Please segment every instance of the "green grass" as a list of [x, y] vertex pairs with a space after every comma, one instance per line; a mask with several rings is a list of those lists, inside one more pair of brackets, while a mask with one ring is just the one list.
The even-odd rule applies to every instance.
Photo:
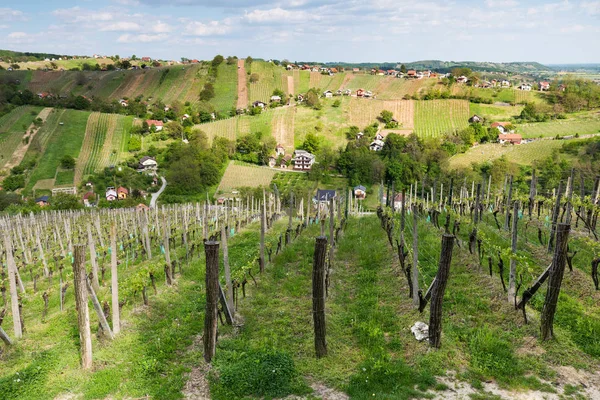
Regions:
[[75, 173], [74, 170], [68, 170], [62, 171], [62, 170], [57, 172], [56, 176], [55, 185], [58, 186], [63, 185], [67, 185], [72, 186], [74, 182]]
[[[79, 154], [84, 136], [85, 128], [90, 112], [70, 110], [65, 110], [61, 117], [51, 121], [47, 120], [45, 125], [49, 126], [48, 130], [45, 134], [48, 138], [47, 145], [36, 166], [30, 176], [25, 190], [30, 190], [38, 180], [54, 178], [61, 159], [64, 155], [70, 155], [76, 158]], [[63, 122], [65, 125], [59, 125], [58, 122]], [[52, 124], [54, 121], [56, 125]]]
[[229, 111], [235, 107], [237, 99], [237, 63], [230, 65], [224, 62], [218, 68], [217, 80], [214, 85], [215, 93], [215, 97], [209, 101], [215, 108], [218, 111]]
[[504, 106], [483, 104], [471, 103], [469, 105], [469, 114], [472, 115], [476, 114], [477, 115], [484, 118], [488, 121], [492, 122], [497, 121], [504, 121], [519, 116], [524, 106]]
[[282, 79], [283, 69], [272, 63], [268, 63], [263, 61], [253, 61], [248, 69], [247, 65], [246, 70], [253, 74], [258, 74], [259, 78], [258, 82], [250, 83], [248, 79], [249, 91], [248, 101], [251, 103], [258, 100], [268, 103], [275, 89], [285, 90], [282, 84]]
[[518, 132], [522, 134], [525, 137], [543, 137], [568, 136], [577, 134], [581, 135], [594, 134], [600, 133], [600, 117], [596, 115], [585, 114], [584, 116], [566, 119], [564, 120], [557, 120], [546, 122], [522, 124], [518, 125]]
[[414, 132], [421, 137], [435, 137], [445, 133], [452, 132], [463, 129], [468, 126], [469, 110], [468, 102], [464, 100], [430, 100], [426, 101], [417, 101], [415, 107], [415, 127]]

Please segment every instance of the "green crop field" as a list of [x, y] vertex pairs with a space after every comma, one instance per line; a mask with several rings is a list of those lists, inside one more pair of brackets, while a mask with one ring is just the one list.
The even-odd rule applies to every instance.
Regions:
[[518, 125], [518, 132], [522, 134], [525, 137], [545, 137], [566, 136], [578, 134], [581, 135], [600, 133], [600, 116], [590, 116], [587, 113], [588, 117], [573, 118], [562, 120], [557, 120], [546, 122], [522, 124]]
[[121, 149], [120, 140], [122, 140], [122, 128], [117, 132], [118, 119], [123, 119], [123, 117], [115, 114], [92, 113], [88, 119], [85, 132], [85, 137], [82, 144], [81, 151], [77, 160], [75, 175], [75, 183], [80, 183], [84, 176], [91, 174], [105, 167], [109, 166], [111, 158], [115, 149], [113, 148], [114, 136], [118, 137], [118, 149]]
[[479, 163], [494, 160], [504, 155], [510, 161], [523, 165], [531, 165], [533, 161], [542, 159], [551, 155], [553, 150], [561, 148], [565, 141], [557, 140], [539, 140], [534, 142], [518, 145], [504, 145], [496, 143], [489, 143], [470, 148], [466, 153], [455, 155], [450, 160], [450, 166], [453, 168], [469, 168], [472, 163]]
[[218, 111], [228, 111], [236, 107], [237, 95], [237, 63], [230, 65], [224, 62], [218, 68], [218, 75], [217, 80], [214, 85], [215, 93], [215, 97], [209, 101], [215, 108]]
[[487, 121], [491, 122], [496, 121], [502, 121], [507, 120], [511, 118], [519, 116], [523, 108], [524, 107], [520, 105], [512, 106], [480, 104], [474, 103], [469, 103], [469, 112], [471, 116], [475, 114], [481, 117], [484, 117]]
[[[70, 155], [76, 158], [78, 157], [81, 149], [87, 122], [91, 112], [70, 110], [57, 111], [51, 113], [46, 122], [35, 137], [43, 142], [47, 141], [45, 149], [41, 154], [37, 163], [30, 176], [25, 190], [31, 190], [38, 180], [49, 179], [54, 178], [61, 159], [64, 155]], [[32, 146], [29, 151], [35, 152], [37, 149]], [[62, 121], [63, 125], [59, 124]]]
[[217, 190], [217, 194], [231, 193], [234, 189], [238, 189], [242, 187], [268, 187], [277, 170], [271, 168], [258, 166], [251, 164], [247, 164], [231, 161], [225, 171]]
[[251, 72], [251, 74], [258, 74], [259, 78], [258, 82], [248, 83], [249, 87], [249, 102], [251, 103], [258, 100], [268, 103], [271, 96], [274, 90], [277, 89], [285, 91], [288, 88], [284, 88], [282, 84], [282, 78], [283, 69], [274, 64], [261, 61], [253, 61], [248, 69], [246, 65], [246, 70]]
[[469, 103], [464, 100], [430, 100], [428, 101], [420, 101], [416, 102], [415, 107], [414, 130], [416, 134], [422, 137], [435, 137], [447, 132], [450, 132], [462, 129], [468, 126], [469, 110]]
[[75, 171], [73, 170], [61, 170], [56, 173], [56, 177], [54, 182], [54, 186], [71, 186], [74, 184], [75, 178]]
[[310, 72], [306, 71], [294, 70], [293, 73], [296, 94], [302, 93], [306, 93], [310, 88]]

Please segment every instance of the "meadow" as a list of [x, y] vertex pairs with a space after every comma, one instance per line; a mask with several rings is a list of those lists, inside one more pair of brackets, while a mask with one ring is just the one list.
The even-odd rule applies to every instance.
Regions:
[[260, 187], [268, 187], [277, 172], [277, 170], [266, 167], [243, 163], [238, 161], [230, 161], [221, 180], [216, 192], [217, 195], [228, 194], [230, 195], [233, 190], [245, 187], [249, 187], [253, 188]]
[[563, 136], [597, 134], [600, 133], [600, 116], [596, 113], [583, 113], [581, 115], [562, 120], [560, 119], [547, 122], [518, 124], [518, 132], [524, 136], [530, 138]]
[[427, 101], [417, 101], [415, 105], [414, 128], [415, 133], [423, 138], [435, 137], [448, 132], [458, 131], [468, 126], [469, 112], [469, 103], [465, 100], [429, 100]]
[[11, 112], [0, 117], [0, 170], [8, 160], [9, 161], [13, 153], [21, 141], [25, 133], [42, 108], [43, 107], [29, 106], [22, 106], [12, 110]]

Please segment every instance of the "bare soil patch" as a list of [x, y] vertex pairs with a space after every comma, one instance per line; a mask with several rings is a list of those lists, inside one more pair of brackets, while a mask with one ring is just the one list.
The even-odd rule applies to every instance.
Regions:
[[[6, 169], [10, 169], [20, 164], [28, 149], [39, 129], [32, 123], [27, 130], [23, 138], [24, 139], [28, 138], [28, 141], [21, 141], [21, 142], [14, 152], [9, 162], [5, 166]], [[36, 118], [40, 118], [44, 123], [52, 110], [52, 108], [44, 108], [38, 115]]]
[[248, 105], [248, 92], [246, 80], [247, 75], [245, 68], [245, 59], [238, 59], [238, 92], [237, 105], [237, 109], [245, 109]]

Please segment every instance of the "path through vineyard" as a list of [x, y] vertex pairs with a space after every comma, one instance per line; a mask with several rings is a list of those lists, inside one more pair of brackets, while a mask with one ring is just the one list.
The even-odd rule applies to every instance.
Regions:
[[[39, 130], [42, 125], [37, 127], [32, 123], [27, 131], [28, 133], [23, 138], [28, 138], [27, 142], [22, 141], [14, 152], [10, 160], [5, 166], [6, 169], [10, 169], [20, 164], [35, 136]], [[46, 120], [48, 116], [53, 109], [51, 108], [45, 108], [38, 114], [37, 118], [41, 119], [43, 124]]]
[[283, 107], [276, 110], [272, 121], [273, 135], [278, 143], [285, 147], [287, 153], [291, 152], [294, 148], [294, 128], [296, 108], [291, 106], [289, 107]]
[[246, 81], [246, 77], [245, 60], [240, 58], [238, 61], [238, 70], [237, 74], [238, 78], [238, 92], [237, 105], [237, 109], [245, 109], [248, 105], [248, 90]]

